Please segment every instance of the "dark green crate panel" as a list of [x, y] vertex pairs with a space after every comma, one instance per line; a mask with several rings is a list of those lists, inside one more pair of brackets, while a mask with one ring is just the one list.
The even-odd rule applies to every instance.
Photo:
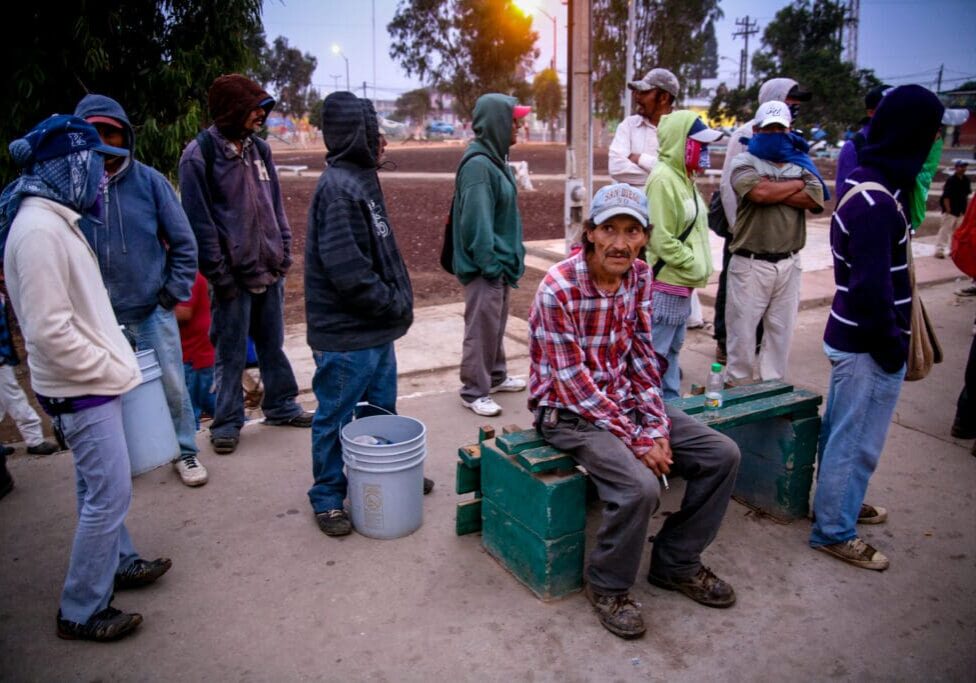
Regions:
[[482, 530], [482, 498], [475, 498], [475, 499], [464, 501], [457, 504], [456, 509], [456, 535], [460, 536], [477, 532]]
[[484, 498], [482, 502], [483, 526], [482, 540], [485, 549], [522, 583], [542, 600], [551, 600], [581, 590], [585, 537], [583, 530], [554, 539], [544, 540]]
[[574, 469], [558, 472], [530, 473], [512, 457], [503, 453], [488, 441], [483, 444], [481, 463], [481, 490], [483, 496], [543, 539], [552, 539], [582, 530], [585, 526], [585, 510], [586, 490], [585, 479], [581, 473]]
[[748, 424], [717, 428], [736, 442], [740, 449], [742, 457], [733, 495], [741, 502], [783, 522], [806, 517], [809, 511], [809, 496], [813, 478], [820, 418], [814, 417], [793, 421], [785, 417], [777, 417]]

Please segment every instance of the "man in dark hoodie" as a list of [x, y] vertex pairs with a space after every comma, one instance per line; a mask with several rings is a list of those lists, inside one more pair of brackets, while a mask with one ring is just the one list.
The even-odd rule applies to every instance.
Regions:
[[198, 243], [200, 270], [214, 288], [211, 335], [215, 349], [216, 413], [210, 428], [214, 452], [224, 454], [235, 451], [245, 418], [240, 379], [245, 366], [248, 334], [254, 341], [265, 391], [262, 406], [266, 424], [310, 428], [312, 419], [295, 401], [298, 389], [292, 368], [284, 353], [283, 280], [291, 264], [291, 234], [269, 145], [256, 136], [276, 102], [258, 84], [238, 73], [217, 77], [208, 93], [209, 107], [214, 123], [185, 148], [179, 167], [181, 198]]
[[312, 455], [314, 483], [308, 495], [320, 529], [329, 536], [347, 535], [352, 529], [343, 505], [348, 485], [343, 469], [340, 429], [351, 420], [360, 401], [389, 413], [395, 412], [397, 381], [394, 341], [405, 335], [413, 320], [413, 296], [410, 280], [391, 227], [377, 173], [385, 145], [372, 104], [346, 91], [330, 94], [323, 103], [321, 127], [328, 151], [326, 170], [322, 173], [309, 212], [305, 260], [305, 295], [308, 342], [317, 365], [312, 386], [319, 404], [312, 423]]
[[162, 174], [135, 159], [134, 132], [125, 111], [117, 101], [103, 95], [88, 94], [78, 104], [74, 113], [95, 126], [104, 143], [129, 150], [129, 157], [107, 157], [105, 164], [107, 182], [101, 190], [101, 220], [86, 214], [80, 225], [98, 260], [100, 270], [118, 322], [137, 349], [155, 349], [160, 367], [162, 383], [180, 447], [180, 458], [173, 464], [186, 486], [201, 486], [207, 482], [208, 473], [197, 457], [195, 418], [184, 378], [179, 328], [173, 310], [176, 304], [189, 298], [197, 266], [196, 240], [176, 193]]
[[479, 415], [492, 416], [501, 414], [501, 408], [489, 394], [501, 391], [523, 391], [526, 387], [526, 381], [508, 376], [503, 343], [508, 313], [509, 292], [523, 274], [525, 249], [522, 240], [522, 226], [517, 204], [517, 193], [515, 177], [508, 165], [508, 151], [517, 139], [519, 120], [529, 113], [529, 107], [517, 106], [515, 98], [499, 94], [485, 94], [477, 100], [473, 114], [473, 128], [476, 137], [469, 145], [462, 159], [456, 177], [453, 213], [454, 272], [465, 289], [465, 329], [460, 375], [462, 404]]
[[879, 103], [858, 158], [859, 164], [848, 176], [831, 223], [830, 233], [836, 289], [824, 335], [824, 350], [832, 365], [830, 387], [821, 430], [818, 483], [814, 499], [815, 518], [809, 541], [811, 546], [858, 567], [882, 571], [889, 566], [888, 558], [858, 537], [856, 523], [878, 524], [886, 520], [886, 510], [863, 504], [869, 480], [879, 461], [905, 373], [911, 327], [912, 289], [909, 276], [910, 222], [905, 205], [938, 132], [944, 108], [935, 94], [920, 86], [910, 85], [891, 89]]

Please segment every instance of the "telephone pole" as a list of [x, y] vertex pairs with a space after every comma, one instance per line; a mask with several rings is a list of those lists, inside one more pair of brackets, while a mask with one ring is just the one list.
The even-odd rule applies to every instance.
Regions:
[[944, 68], [944, 64], [940, 64], [940, 67], [938, 73], [936, 91], [937, 95], [942, 89], [943, 72]]
[[844, 45], [845, 61], [849, 62], [857, 66], [858, 58], [858, 36], [859, 14], [859, 0], [848, 0], [844, 15], [842, 26], [843, 35], [844, 39], [842, 43]]
[[740, 53], [739, 87], [742, 88], [746, 87], [748, 72], [749, 46], [749, 37], [758, 33], [758, 26], [756, 21], [751, 19], [749, 15], [744, 18], [736, 19], [735, 25], [740, 29], [733, 33], [732, 38], [743, 36], [745, 41], [744, 49]]

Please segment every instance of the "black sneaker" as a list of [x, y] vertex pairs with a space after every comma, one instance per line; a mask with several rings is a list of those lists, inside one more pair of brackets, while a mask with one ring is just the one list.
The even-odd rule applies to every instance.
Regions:
[[434, 481], [424, 476], [423, 481], [423, 495], [428, 495], [434, 489], [435, 483]]
[[0, 499], [1, 499], [11, 492], [14, 487], [14, 481], [5, 464], [5, 455], [0, 457], [2, 457], [4, 461], [0, 461]]
[[624, 639], [633, 639], [638, 638], [646, 632], [639, 604], [632, 600], [628, 594], [620, 595], [604, 595], [593, 591], [588, 583], [583, 590], [597, 614], [601, 624], [612, 633]]
[[711, 607], [724, 608], [732, 606], [737, 599], [731, 585], [720, 579], [707, 567], [702, 565], [695, 577], [674, 579], [656, 576], [651, 572], [648, 576], [648, 581], [653, 585], [668, 590], [679, 591], [698, 603]]
[[57, 617], [57, 634], [59, 638], [70, 640], [89, 640], [99, 642], [107, 642], [119, 639], [135, 630], [143, 620], [142, 615], [137, 613], [124, 613], [110, 606], [90, 617], [86, 623], [82, 624], [63, 619], [59, 610]]
[[14, 448], [0, 443], [0, 456], [6, 456], [11, 455], [15, 452]]
[[151, 561], [140, 559], [135, 560], [129, 567], [116, 573], [114, 583], [115, 590], [121, 590], [142, 587], [153, 583], [171, 568], [173, 562], [168, 558], [158, 558]]
[[346, 512], [342, 509], [335, 509], [316, 514], [316, 520], [321, 531], [327, 535], [335, 537], [347, 535], [351, 533], [352, 527], [350, 520]]
[[216, 454], [230, 454], [235, 451], [239, 441], [238, 436], [216, 436], [211, 438], [211, 442], [213, 449]]
[[43, 442], [35, 446], [28, 446], [26, 450], [28, 454], [37, 455], [50, 455], [59, 452], [60, 448], [55, 444], [44, 440]]
[[272, 420], [265, 417], [264, 424], [272, 426], [286, 426], [302, 428], [310, 428], [312, 424], [314, 414], [312, 413], [303, 411], [294, 417], [282, 420]]

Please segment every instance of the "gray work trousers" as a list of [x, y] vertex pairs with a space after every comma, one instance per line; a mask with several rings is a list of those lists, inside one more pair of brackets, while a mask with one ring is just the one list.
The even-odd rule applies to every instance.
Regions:
[[488, 280], [480, 276], [465, 285], [465, 327], [460, 374], [462, 385], [460, 393], [462, 399], [469, 402], [488, 395], [490, 388], [502, 383], [507, 378], [507, 366], [503, 343], [509, 308], [509, 288], [502, 279]]
[[[588, 472], [604, 505], [601, 523], [587, 564], [586, 579], [597, 593], [611, 595], [626, 594], [634, 584], [640, 563], [650, 517], [658, 507], [662, 484], [619, 438], [568, 411], [560, 410], [554, 428], [539, 420], [541, 432], [549, 444], [572, 455]], [[674, 462], [670, 473], [686, 479], [686, 488], [680, 510], [667, 517], [653, 544], [651, 567], [655, 576], [678, 579], [694, 577], [701, 565], [700, 555], [716, 536], [731, 497], [740, 458], [739, 448], [731, 439], [677, 410], [668, 407], [667, 412], [672, 422], [670, 442]]]

